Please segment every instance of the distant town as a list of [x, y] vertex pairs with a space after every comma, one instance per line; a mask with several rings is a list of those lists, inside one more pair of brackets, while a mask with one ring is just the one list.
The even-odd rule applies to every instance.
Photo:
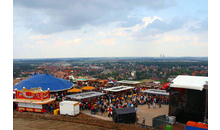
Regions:
[[28, 77], [34, 74], [34, 73], [45, 74], [47, 73], [65, 79], [69, 79], [69, 75], [76, 77], [89, 77], [101, 79], [118, 80], [139, 80], [148, 79], [160, 81], [161, 83], [165, 83], [169, 77], [177, 75], [207, 76], [208, 76], [208, 58], [206, 57], [161, 57], [156, 58], [150, 57], [129, 57], [95, 58], [67, 58], [29, 59], [13, 59], [13, 79], [24, 77]]

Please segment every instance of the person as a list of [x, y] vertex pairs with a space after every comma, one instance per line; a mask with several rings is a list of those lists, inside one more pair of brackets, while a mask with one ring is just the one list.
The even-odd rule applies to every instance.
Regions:
[[136, 116], [136, 121], [135, 119], [136, 125], [138, 124], [138, 120], [139, 116]]
[[49, 107], [47, 103], [46, 106], [46, 113], [49, 113]]
[[150, 110], [150, 103], [148, 101], [148, 107]]
[[48, 105], [49, 109], [49, 113], [51, 113], [51, 105]]
[[113, 116], [111, 114], [112, 110], [111, 105], [109, 108], [109, 113], [108, 117]]
[[130, 103], [128, 101], [127, 106], [130, 107]]
[[143, 117], [142, 126], [143, 128], [145, 125], [145, 117]]
[[135, 112], [137, 112], [137, 107], [135, 107]]
[[88, 108], [90, 111], [91, 106], [90, 102], [89, 104], [88, 102]]
[[131, 103], [131, 107], [133, 108], [133, 103]]
[[94, 114], [95, 116], [95, 109], [93, 105], [92, 104], [91, 110], [91, 114]]
[[82, 103], [81, 102], [79, 103], [80, 109], [81, 111], [82, 109]]
[[155, 106], [155, 102], [153, 102], [153, 109], [157, 108]]
[[103, 115], [104, 111], [104, 107], [102, 105], [101, 107], [101, 115]]
[[161, 106], [162, 102], [161, 104], [161, 98], [159, 101], [159, 108], [163, 107]]
[[125, 95], [125, 100], [127, 100], [127, 95]]

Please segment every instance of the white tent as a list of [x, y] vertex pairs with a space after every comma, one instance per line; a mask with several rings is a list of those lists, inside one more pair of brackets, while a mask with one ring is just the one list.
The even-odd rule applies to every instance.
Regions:
[[125, 86], [117, 86], [119, 87], [115, 87], [104, 89], [102, 90], [106, 91], [117, 92], [126, 90], [133, 89], [135, 87]]
[[202, 91], [204, 87], [204, 85], [207, 85], [208, 81], [208, 77], [200, 76], [192, 76], [184, 75], [180, 75], [178, 76], [174, 79], [170, 85], [171, 88], [180, 88], [191, 89], [198, 90]]
[[168, 96], [169, 94], [170, 93], [166, 92], [166, 90], [150, 89], [145, 90], [141, 91], [141, 92], [145, 93], [154, 94], [164, 95]]
[[86, 92], [77, 94], [67, 95], [65, 96], [73, 99], [82, 100], [80, 99], [85, 99], [93, 97], [101, 96], [107, 94], [105, 93], [96, 92], [90, 91], [92, 92]]

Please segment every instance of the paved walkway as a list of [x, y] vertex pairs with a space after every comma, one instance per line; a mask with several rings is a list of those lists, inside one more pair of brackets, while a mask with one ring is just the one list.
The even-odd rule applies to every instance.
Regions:
[[159, 107], [157, 104], [155, 109], [151, 108], [153, 107], [152, 104], [150, 110], [147, 105], [138, 105], [137, 110], [137, 116], [139, 116], [139, 118], [138, 123], [142, 123], [143, 119], [144, 116], [145, 118], [145, 125], [152, 126], [152, 120], [153, 118], [158, 116], [161, 115], [166, 115], [164, 114], [168, 115], [169, 105], [162, 105], [162, 108], [159, 108]]
[[90, 116], [104, 120], [110, 121], [114, 121], [112, 119], [112, 117], [109, 117], [108, 118], [107, 113], [102, 115], [99, 113], [95, 114], [97, 115], [91, 114], [91, 111], [81, 110], [83, 111], [79, 111], [82, 113], [86, 115]]
[[[162, 108], [159, 108], [157, 104], [155, 109], [152, 108], [152, 104], [150, 110], [147, 105], [138, 105], [137, 112], [137, 116], [139, 116], [139, 118], [138, 123], [142, 124], [143, 118], [144, 116], [145, 118], [145, 125], [152, 126], [152, 120], [153, 118], [158, 116], [161, 115], [166, 115], [164, 114], [168, 115], [169, 105], [162, 105]], [[106, 113], [102, 115], [101, 115], [99, 111], [99, 113], [95, 115], [91, 114], [91, 112], [89, 111], [84, 110], [82, 111], [81, 112], [81, 113], [97, 118], [109, 121], [113, 121], [112, 118], [113, 117], [109, 117], [108, 118], [107, 113]]]

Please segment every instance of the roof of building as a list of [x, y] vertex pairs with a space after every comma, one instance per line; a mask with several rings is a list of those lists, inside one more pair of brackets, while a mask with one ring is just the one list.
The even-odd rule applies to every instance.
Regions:
[[180, 75], [178, 76], [174, 79], [170, 85], [171, 88], [180, 88], [191, 89], [198, 90], [202, 91], [204, 87], [204, 85], [207, 85], [208, 83], [208, 77], [202, 76], [192, 76], [184, 75]]
[[52, 93], [53, 92], [54, 92], [66, 90], [71, 88], [74, 84], [71, 82], [67, 80], [60, 78], [58, 78], [48, 74], [34, 74], [34, 75], [27, 79], [23, 80], [14, 86], [13, 89], [21, 90], [24, 87], [28, 89], [40, 87], [43, 89], [41, 90], [48, 90], [48, 87]]

